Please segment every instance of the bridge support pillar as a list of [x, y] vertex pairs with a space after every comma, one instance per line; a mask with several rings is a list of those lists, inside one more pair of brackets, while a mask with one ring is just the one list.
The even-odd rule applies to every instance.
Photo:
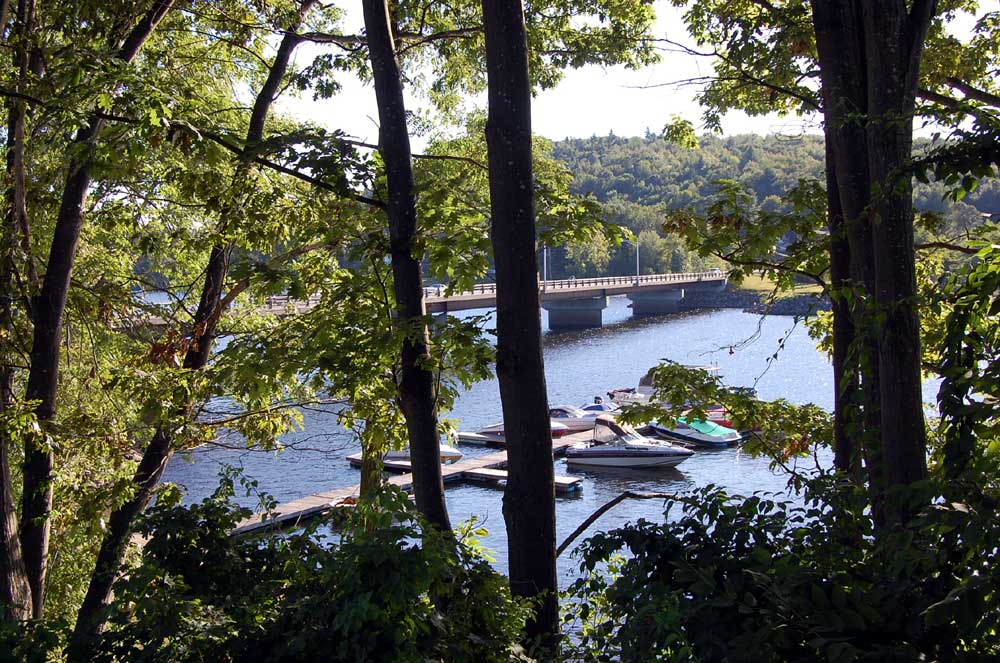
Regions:
[[632, 311], [634, 316], [660, 315], [678, 312], [680, 308], [680, 302], [684, 296], [684, 289], [648, 292], [635, 292], [627, 295], [632, 303]]
[[544, 302], [542, 306], [548, 313], [548, 326], [550, 330], [562, 330], [592, 328], [598, 328], [602, 326], [602, 310], [607, 307], [607, 297], [594, 297], [592, 298], [556, 300]]

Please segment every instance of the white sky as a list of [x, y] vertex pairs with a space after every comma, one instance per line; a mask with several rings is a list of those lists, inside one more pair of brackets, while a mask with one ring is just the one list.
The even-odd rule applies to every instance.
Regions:
[[[533, 133], [555, 140], [613, 133], [622, 136], [644, 135], [647, 128], [657, 134], [675, 114], [691, 121], [700, 129], [701, 112], [694, 99], [697, 90], [690, 86], [669, 85], [678, 81], [711, 74], [710, 59], [674, 52], [664, 52], [660, 63], [639, 71], [628, 71], [622, 67], [604, 68], [592, 66], [566, 72], [564, 79], [556, 88], [542, 92], [532, 101]], [[332, 99], [315, 101], [308, 97], [285, 100], [280, 106], [297, 116], [314, 121], [332, 129], [338, 128], [361, 140], [377, 143], [377, 111], [373, 89], [353, 79], [343, 81], [343, 91]], [[724, 135], [817, 132], [821, 130], [815, 120], [772, 116], [751, 118], [741, 113], [730, 113], [723, 120]], [[656, 1], [655, 5], [658, 17], [654, 35], [683, 43], [691, 43], [684, 30], [680, 11], [664, 1]], [[314, 56], [308, 47], [300, 47], [298, 58], [302, 64]], [[415, 109], [419, 99], [407, 98], [408, 108]], [[414, 149], [422, 149], [421, 140], [415, 140]]]

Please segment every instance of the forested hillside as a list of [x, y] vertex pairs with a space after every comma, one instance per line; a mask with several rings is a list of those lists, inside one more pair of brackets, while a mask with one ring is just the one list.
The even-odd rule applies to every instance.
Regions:
[[[659, 227], [666, 209], [692, 207], [701, 210], [713, 199], [719, 179], [737, 180], [753, 191], [760, 206], [773, 211], [782, 208], [781, 196], [802, 178], [823, 179], [823, 141], [819, 135], [783, 136], [746, 135], [731, 137], [702, 136], [696, 149], [685, 148], [654, 135], [627, 138], [613, 135], [568, 139], [554, 144], [553, 155], [572, 171], [574, 193], [591, 193], [603, 203], [607, 220], [627, 226], [639, 237], [641, 273], [696, 270], [711, 265], [684, 250], [678, 239], [664, 235]], [[915, 182], [914, 203], [918, 210], [943, 214], [947, 232], [954, 233], [981, 221], [981, 213], [1000, 214], [1000, 183], [996, 178], [983, 180], [978, 188], [960, 201], [946, 200], [943, 187]], [[602, 247], [588, 245], [553, 251], [551, 276], [594, 275], [607, 272], [626, 274], [635, 272], [634, 247], [627, 245], [615, 249], [605, 246], [606, 262], [601, 258]]]
[[[823, 145], [821, 136], [744, 135], [731, 137], [702, 136], [698, 148], [687, 149], [653, 135], [628, 138], [611, 135], [606, 136], [563, 140], [554, 144], [554, 156], [566, 164], [574, 175], [574, 190], [580, 193], [592, 193], [603, 201], [618, 197], [644, 205], [664, 204], [670, 207], [702, 206], [716, 190], [715, 181], [721, 179], [736, 179], [754, 191], [761, 206], [780, 206], [780, 196], [801, 178], [823, 179]], [[946, 212], [950, 215], [966, 215], [974, 209], [993, 214], [1000, 213], [1000, 181], [989, 179], [981, 182], [980, 187], [958, 202], [944, 201], [942, 188], [918, 182], [915, 187], [914, 205], [920, 210]]]
[[822, 178], [823, 146], [821, 137], [742, 136], [727, 138], [703, 137], [698, 148], [688, 149], [654, 136], [626, 138], [610, 136], [567, 140], [555, 144], [554, 156], [566, 163], [575, 176], [575, 185], [579, 191], [592, 193], [603, 201], [618, 196], [643, 205], [665, 204], [671, 207], [702, 206], [715, 190], [714, 181], [725, 178], [741, 180], [755, 191], [760, 203], [778, 206], [781, 194], [803, 177]]

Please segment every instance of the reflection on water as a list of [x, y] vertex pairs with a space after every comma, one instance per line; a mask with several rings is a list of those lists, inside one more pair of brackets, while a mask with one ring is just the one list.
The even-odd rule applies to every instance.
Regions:
[[[794, 403], [812, 402], [830, 409], [833, 395], [831, 368], [802, 327], [789, 317], [762, 318], [734, 310], [707, 311], [632, 320], [626, 299], [613, 297], [604, 313], [605, 328], [545, 334], [546, 377], [550, 403], [584, 404], [611, 388], [634, 386], [649, 367], [664, 359], [689, 364], [717, 363], [725, 383], [755, 387], [763, 399], [785, 398]], [[336, 425], [335, 406], [320, 406], [304, 411], [304, 430], [287, 435], [281, 441], [292, 449], [279, 454], [205, 446], [187, 455], [188, 462], [175, 458], [164, 479], [185, 485], [189, 501], [201, 499], [214, 489], [221, 464], [239, 466], [280, 502], [359, 482], [359, 474], [343, 457], [359, 449], [352, 436]], [[697, 453], [673, 470], [568, 469], [564, 461], [556, 461], [556, 473], [583, 477], [583, 490], [575, 497], [557, 497], [557, 541], [561, 542], [592, 512], [625, 490], [677, 492], [714, 483], [736, 494], [784, 491], [787, 479], [770, 471], [766, 460], [749, 457], [735, 449]], [[454, 523], [475, 516], [491, 531], [484, 544], [495, 551], [499, 570], [507, 568], [502, 509], [502, 490], [465, 484], [447, 490], [449, 512]], [[495, 379], [479, 383], [462, 393], [449, 417], [460, 420], [462, 429], [475, 429], [501, 420], [498, 384]], [[602, 516], [591, 529], [608, 529], [639, 518], [662, 519], [663, 503], [659, 499], [624, 502]], [[480, 455], [494, 450], [462, 445], [463, 454]], [[564, 581], [574, 562], [565, 556], [561, 561], [561, 576]], [[252, 507], [256, 500], [248, 496], [243, 502]]]

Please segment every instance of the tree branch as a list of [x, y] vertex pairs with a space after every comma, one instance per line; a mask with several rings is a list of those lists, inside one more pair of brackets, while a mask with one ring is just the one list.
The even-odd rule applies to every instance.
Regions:
[[967, 82], [955, 77], [950, 77], [945, 80], [947, 84], [963, 93], [966, 97], [993, 106], [1000, 107], [1000, 96], [985, 91], [975, 87]]
[[457, 38], [467, 38], [482, 32], [482, 25], [477, 25], [466, 28], [462, 28], [434, 33], [427, 35], [422, 35], [402, 32], [396, 35], [396, 40], [398, 44], [406, 44], [397, 48], [397, 52], [401, 54], [415, 47], [425, 44], [446, 39]]
[[[488, 173], [488, 166], [485, 164], [473, 158], [454, 155], [438, 155], [414, 153], [410, 155], [415, 159], [428, 160], [455, 161], [467, 163]], [[379, 149], [378, 145], [352, 140], [343, 140], [344, 143], [368, 149], [377, 150]]]
[[320, 44], [335, 44], [346, 48], [351, 47], [363, 46], [367, 43], [364, 37], [359, 35], [341, 35], [319, 32], [298, 33], [298, 37], [302, 40]]
[[974, 255], [978, 253], [980, 249], [962, 245], [954, 244], [949, 242], [939, 241], [914, 244], [914, 250], [924, 250], [941, 249], [958, 252], [969, 255]]
[[561, 555], [568, 547], [575, 540], [601, 516], [618, 504], [627, 499], [645, 500], [652, 499], [677, 499], [678, 495], [671, 493], [664, 493], [660, 492], [644, 493], [630, 491], [626, 491], [603, 505], [594, 512], [577, 527], [558, 547], [556, 553], [557, 557]]
[[[303, 245], [273, 257], [264, 263], [265, 268], [272, 269], [297, 257], [306, 253], [322, 248], [332, 246], [326, 242], [315, 242], [310, 244]], [[223, 311], [228, 308], [235, 299], [250, 286], [250, 277], [245, 277], [234, 284], [224, 298], [220, 301], [219, 308]]]

